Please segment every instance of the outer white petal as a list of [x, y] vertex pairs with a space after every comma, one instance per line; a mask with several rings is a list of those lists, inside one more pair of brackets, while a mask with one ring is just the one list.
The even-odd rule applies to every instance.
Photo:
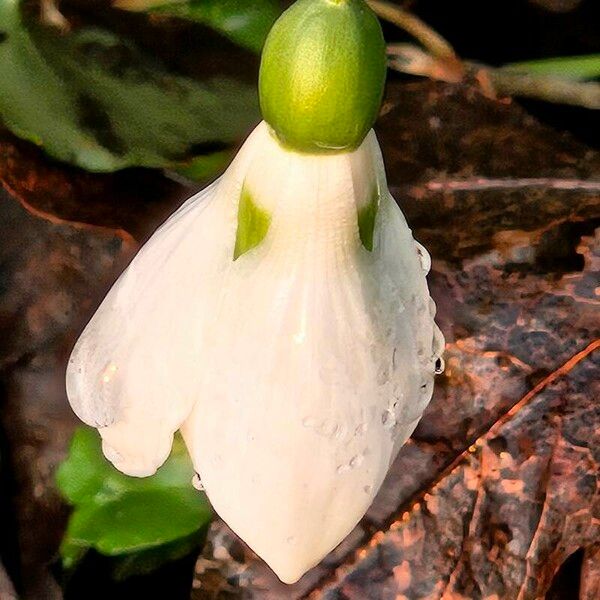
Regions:
[[[245, 172], [252, 144], [252, 135], [244, 151], [240, 153], [224, 177], [186, 202], [148, 241], [115, 284], [81, 335], [71, 355], [66, 376], [68, 398], [75, 412], [84, 422], [99, 429], [102, 436], [104, 453], [115, 466], [129, 475], [144, 476], [154, 473], [169, 455], [173, 435], [190, 412], [199, 392], [200, 378], [207, 351], [205, 330], [211, 317], [207, 304], [220, 288], [220, 282], [230, 265], [236, 228], [237, 202], [242, 182], [240, 172]], [[260, 128], [253, 135], [260, 135]]]
[[[431, 396], [435, 361], [444, 343], [433, 321], [433, 308], [425, 280], [428, 256], [416, 244], [399, 209], [387, 191], [378, 145], [373, 132], [355, 153], [313, 156], [283, 150], [263, 126], [256, 132], [244, 184], [256, 204], [272, 213], [270, 228], [262, 243], [233, 262], [223, 278], [220, 292], [204, 305], [211, 317], [202, 333], [205, 346], [197, 356], [199, 378], [195, 380], [197, 403], [182, 430], [205, 489], [218, 514], [287, 582], [294, 582], [349, 534], [371, 503], [397, 451], [411, 433]], [[379, 189], [380, 201], [374, 251], [369, 253], [360, 243], [356, 211], [366, 203], [373, 189]], [[188, 266], [188, 274], [196, 272], [196, 266]]]
[[[346, 536], [368, 508], [396, 453], [412, 431], [431, 395], [435, 359], [443, 349], [443, 340], [433, 321], [434, 308], [424, 280], [429, 261], [425, 250], [416, 245], [402, 215], [387, 190], [379, 148], [373, 132], [355, 153], [326, 156], [302, 155], [281, 149], [263, 123], [255, 130], [224, 177], [206, 191], [191, 199], [151, 238], [113, 288], [84, 331], [72, 355], [67, 374], [68, 397], [79, 417], [101, 430], [106, 454], [120, 470], [133, 475], [151, 475], [168, 454], [173, 433], [181, 424], [196, 467], [214, 507], [232, 528], [273, 567], [283, 581], [294, 582]], [[256, 203], [273, 215], [269, 231], [260, 245], [233, 261], [238, 203], [244, 185]], [[358, 236], [357, 211], [368, 204], [376, 190], [380, 198], [374, 251], [365, 250]]]

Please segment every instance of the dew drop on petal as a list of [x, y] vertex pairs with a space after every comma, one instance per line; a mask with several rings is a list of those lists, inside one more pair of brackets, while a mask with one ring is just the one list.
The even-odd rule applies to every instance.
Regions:
[[355, 430], [355, 435], [360, 435], [364, 434], [367, 430], [368, 426], [367, 423], [362, 423], [358, 425]]
[[386, 428], [392, 428], [395, 424], [395, 418], [392, 412], [388, 409], [383, 412], [381, 417], [383, 426]]
[[363, 461], [363, 456], [359, 455], [355, 455], [350, 461], [349, 466], [351, 468], [355, 468], [359, 466]]
[[314, 428], [316, 424], [316, 420], [312, 417], [308, 416], [309, 417], [305, 417], [302, 421], [303, 426], [307, 428]]
[[388, 382], [389, 378], [389, 372], [387, 368], [383, 368], [378, 371], [377, 376], [377, 384], [380, 385], [384, 385]]
[[193, 475], [192, 481], [192, 485], [196, 490], [200, 491], [204, 491], [204, 487], [201, 481], [200, 477], [197, 473]]
[[325, 437], [331, 438], [338, 432], [339, 427], [336, 423], [326, 420], [325, 420], [318, 426], [317, 432]]
[[102, 450], [107, 459], [112, 462], [119, 462], [122, 458], [122, 454], [117, 450], [105, 442], [103, 442], [102, 446]]
[[426, 273], [429, 273], [431, 266], [431, 258], [428, 252], [420, 243], [415, 241], [416, 250], [419, 258], [422, 270]]
[[435, 316], [437, 309], [437, 307], [435, 301], [431, 298], [429, 298], [429, 312], [432, 317]]
[[445, 362], [443, 358], [444, 357], [438, 357], [435, 362], [435, 374], [439, 375], [443, 373], [445, 369]]
[[341, 426], [338, 426], [333, 437], [337, 439], [341, 439], [345, 436], [346, 430], [344, 425], [339, 425]]

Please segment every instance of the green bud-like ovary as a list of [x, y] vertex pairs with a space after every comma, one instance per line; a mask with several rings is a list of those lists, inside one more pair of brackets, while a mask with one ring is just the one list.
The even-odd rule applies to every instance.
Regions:
[[262, 56], [259, 85], [260, 103], [263, 116], [283, 143], [295, 149], [307, 152], [339, 151], [358, 147], [374, 123], [381, 103], [386, 73], [385, 44], [378, 20], [363, 0], [298, 0], [274, 25], [267, 39]]

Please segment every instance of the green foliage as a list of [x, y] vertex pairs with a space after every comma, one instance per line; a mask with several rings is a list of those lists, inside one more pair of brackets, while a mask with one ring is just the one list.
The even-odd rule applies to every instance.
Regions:
[[258, 119], [258, 105], [255, 87], [230, 77], [218, 76], [200, 81], [169, 73], [160, 65], [143, 54], [136, 46], [106, 30], [87, 27], [64, 34], [22, 17], [18, 0], [0, 0], [0, 117], [14, 133], [37, 144], [54, 157], [92, 171], [110, 171], [130, 166], [164, 167], [175, 168], [182, 161], [188, 160], [202, 149], [221, 148], [238, 141], [250, 125]]
[[203, 181], [224, 170], [230, 161], [232, 156], [230, 151], [220, 151], [205, 155], [196, 157], [190, 161], [180, 165], [175, 169], [177, 173], [190, 180]]
[[243, 187], [238, 207], [237, 228], [236, 239], [234, 253], [234, 260], [258, 245], [263, 240], [267, 233], [271, 222], [271, 217], [269, 213], [257, 206], [248, 190]]
[[595, 79], [600, 77], [600, 54], [552, 58], [506, 64], [502, 69], [507, 70], [529, 73], [537, 75], [555, 76], [575, 80], [586, 80]]
[[115, 469], [102, 455], [100, 438], [96, 430], [81, 427], [74, 433], [68, 458], [59, 467], [56, 478], [59, 489], [69, 503], [74, 507], [61, 547], [61, 554], [64, 567], [71, 570], [91, 547], [104, 555], [118, 558], [114, 564], [114, 576], [118, 578], [148, 572], [165, 562], [181, 557], [202, 544], [211, 518], [211, 511], [205, 496], [192, 487], [193, 468], [182, 441], [176, 437], [171, 455], [154, 476], [140, 479], [126, 476]]
[[[277, 0], [199, 0], [173, 1], [165, 0], [164, 4], [152, 2], [153, 6], [148, 10], [191, 20], [205, 24], [222, 33], [238, 44], [256, 52], [260, 52], [269, 31], [280, 11]], [[127, 7], [127, 0], [121, 0], [120, 6]]]

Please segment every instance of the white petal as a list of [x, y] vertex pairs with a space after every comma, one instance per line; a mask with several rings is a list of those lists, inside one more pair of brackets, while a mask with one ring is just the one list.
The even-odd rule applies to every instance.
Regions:
[[[426, 286], [427, 252], [415, 244], [402, 214], [387, 191], [380, 151], [373, 132], [354, 153], [315, 156], [283, 150], [264, 123], [258, 126], [222, 179], [210, 189], [187, 202], [147, 243], [104, 301], [74, 349], [67, 377], [69, 399], [80, 418], [101, 430], [106, 455], [120, 470], [133, 475], [151, 474], [168, 455], [172, 434], [180, 425], [201, 480], [216, 511], [285, 581], [294, 582], [349, 534], [372, 501], [396, 453], [413, 430], [431, 396], [435, 361], [444, 344], [433, 320], [434, 307]], [[267, 234], [259, 245], [233, 261], [239, 199], [243, 188], [272, 217]], [[357, 213], [378, 196], [380, 200], [372, 253], [361, 244]]]
[[[205, 324], [211, 317], [207, 304], [218, 293], [220, 282], [230, 265], [235, 235], [237, 203], [242, 183], [239, 173], [245, 171], [249, 157], [247, 151], [240, 153], [224, 177], [186, 202], [148, 241], [113, 287], [85, 329], [72, 352], [67, 371], [67, 393], [73, 409], [83, 421], [100, 429], [105, 455], [117, 468], [130, 475], [145, 476], [154, 473], [169, 455], [173, 434], [190, 413], [199, 389], [199, 379], [207, 348], [204, 337]], [[260, 136], [263, 125], [252, 136]], [[250, 151], [253, 145], [251, 137], [248, 143]]]
[[[354, 154], [310, 156], [283, 150], [268, 134], [259, 139], [261, 148], [254, 153], [244, 184], [256, 204], [272, 213], [272, 221], [263, 243], [239, 258], [227, 274], [219, 300], [212, 308], [212, 325], [207, 331], [210, 349], [194, 410], [182, 430], [201, 480], [217, 512], [275, 571], [284, 582], [293, 582], [325, 556], [351, 531], [370, 505], [396, 453], [413, 430], [431, 396], [433, 377], [433, 324], [425, 276], [413, 237], [386, 187], [376, 140], [373, 133]], [[374, 186], [382, 190], [375, 249], [369, 253], [360, 243], [356, 211], [364, 205], [364, 196]]]

